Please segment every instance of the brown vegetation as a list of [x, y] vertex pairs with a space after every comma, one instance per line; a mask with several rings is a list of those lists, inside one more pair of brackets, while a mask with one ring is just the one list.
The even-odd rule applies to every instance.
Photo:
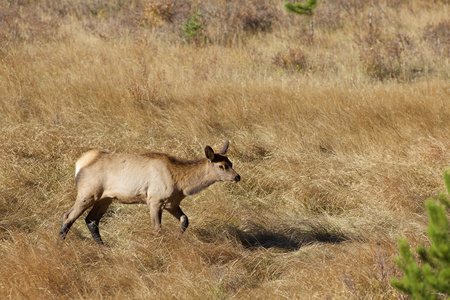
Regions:
[[[393, 261], [399, 236], [407, 236], [411, 244], [427, 243], [424, 201], [444, 189], [440, 170], [450, 164], [448, 127], [450, 123], [449, 6], [445, 1], [374, 1], [372, 29], [368, 25], [370, 1], [320, 1], [315, 13], [315, 37], [310, 40], [307, 21], [284, 10], [283, 1], [260, 0], [238, 1], [92, 1], [25, 0], [0, 2], [0, 297], [17, 299], [118, 298], [147, 299], [153, 297], [199, 299], [395, 298], [401, 296], [389, 285], [389, 279], [400, 272]], [[219, 149], [224, 140], [231, 139], [229, 155], [242, 179], [237, 185], [218, 184], [183, 202], [183, 208], [190, 219], [190, 230], [178, 241], [178, 221], [163, 213], [165, 227], [160, 234], [154, 234], [147, 206], [113, 204], [100, 224], [107, 246], [98, 248], [83, 222], [75, 223], [66, 242], [58, 248], [56, 243], [63, 213], [71, 206], [75, 198], [74, 163], [81, 153], [94, 148], [115, 152], [141, 152], [153, 149], [186, 158], [202, 157], [205, 143]], [[182, 28], [198, 8], [203, 27], [201, 42], [188, 43]]]

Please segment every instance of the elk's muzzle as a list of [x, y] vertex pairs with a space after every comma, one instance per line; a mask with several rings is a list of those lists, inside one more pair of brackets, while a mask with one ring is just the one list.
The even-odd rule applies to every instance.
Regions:
[[237, 174], [233, 181], [235, 182], [239, 182], [241, 179], [240, 175], [238, 174]]

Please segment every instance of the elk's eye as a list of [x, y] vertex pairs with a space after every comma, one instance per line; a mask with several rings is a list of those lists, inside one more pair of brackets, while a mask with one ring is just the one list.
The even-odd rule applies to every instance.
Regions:
[[219, 165], [219, 168], [223, 170], [224, 170], [224, 166], [223, 165]]

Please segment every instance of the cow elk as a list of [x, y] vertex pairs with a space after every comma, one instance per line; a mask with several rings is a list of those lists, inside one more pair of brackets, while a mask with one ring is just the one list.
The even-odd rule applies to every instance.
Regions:
[[187, 196], [195, 194], [216, 182], [221, 181], [240, 182], [240, 175], [233, 169], [232, 164], [226, 155], [229, 144], [228, 140], [221, 150], [216, 154], [210, 146], [205, 147], [206, 158], [191, 160], [185, 160], [163, 153], [153, 152], [142, 154], [118, 154], [92, 150], [83, 154], [76, 163], [76, 169], [75, 178], [77, 190], [77, 196], [75, 204], [63, 217], [62, 226], [60, 230], [60, 239], [64, 240], [70, 228], [79, 216], [88, 208], [92, 207], [85, 220], [88, 227], [95, 241], [99, 244], [103, 244], [99, 231], [99, 222], [110, 204], [114, 201], [127, 204], [147, 204], [150, 209], [152, 223], [156, 231], [160, 231], [162, 213], [165, 209], [181, 222], [180, 233], [184, 232], [188, 226], [188, 219], [180, 207], [180, 202]]

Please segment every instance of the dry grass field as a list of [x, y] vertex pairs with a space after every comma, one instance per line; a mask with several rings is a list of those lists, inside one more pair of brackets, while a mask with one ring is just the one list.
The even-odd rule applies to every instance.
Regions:
[[[285, 11], [283, 0], [122, 1], [84, 0], [38, 0], [0, 1], [0, 299], [258, 299], [384, 299], [403, 298], [390, 284], [390, 278], [403, 275], [394, 262], [398, 239], [405, 235], [412, 246], [427, 242], [425, 201], [443, 191], [442, 168], [450, 166], [450, 23], [449, 1], [372, 1], [354, 0], [322, 0], [314, 12], [315, 34], [310, 38], [308, 19]], [[218, 183], [194, 196], [186, 198], [181, 204], [191, 223], [183, 238], [177, 240], [179, 221], [164, 212], [162, 233], [153, 233], [148, 206], [113, 204], [99, 225], [106, 247], [99, 247], [91, 237], [82, 217], [75, 223], [63, 244], [56, 245], [63, 214], [73, 205], [76, 195], [74, 177], [76, 158], [89, 149], [137, 153], [155, 149], [189, 159], [203, 157], [206, 144], [218, 150], [226, 139], [230, 140], [229, 157], [242, 179], [238, 184]], [[190, 34], [183, 28], [190, 22], [197, 26]]]

